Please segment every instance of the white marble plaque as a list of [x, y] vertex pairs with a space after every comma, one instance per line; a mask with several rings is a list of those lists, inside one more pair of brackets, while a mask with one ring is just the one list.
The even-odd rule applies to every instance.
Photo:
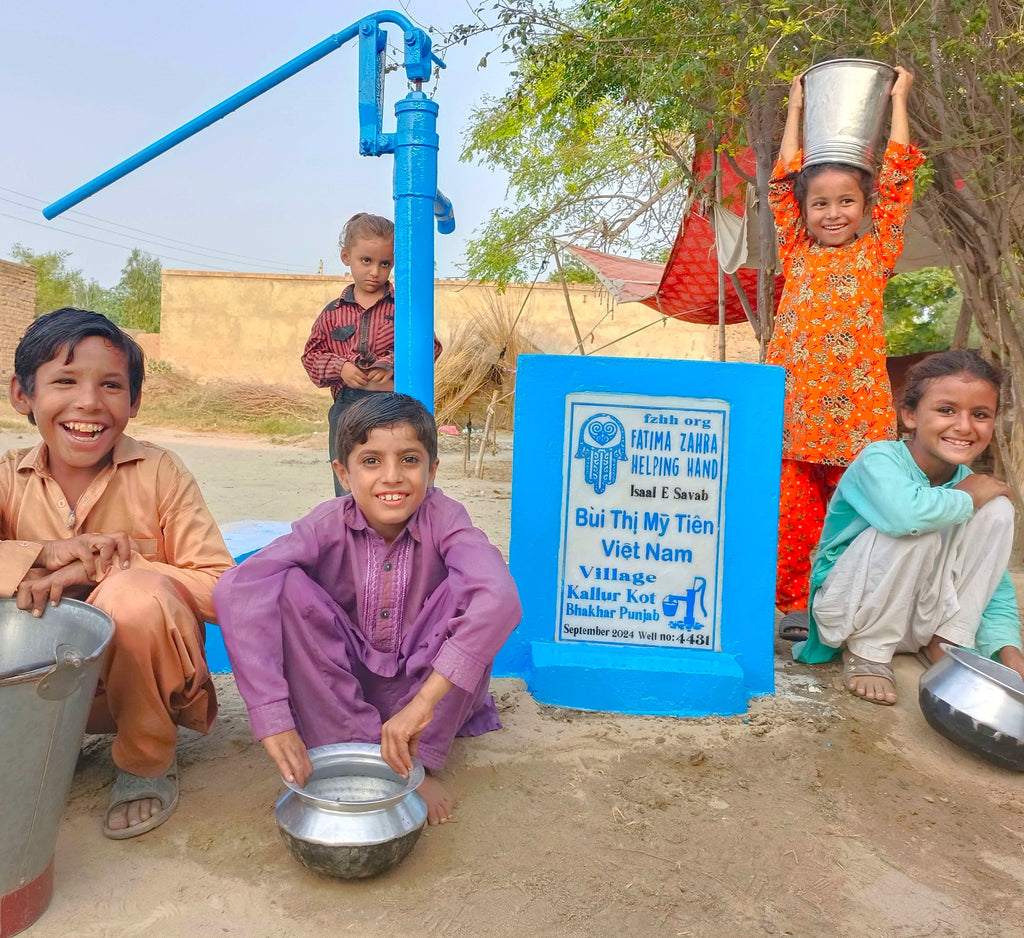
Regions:
[[720, 400], [581, 392], [566, 396], [559, 590], [556, 641], [721, 650], [720, 618], [729, 403]]

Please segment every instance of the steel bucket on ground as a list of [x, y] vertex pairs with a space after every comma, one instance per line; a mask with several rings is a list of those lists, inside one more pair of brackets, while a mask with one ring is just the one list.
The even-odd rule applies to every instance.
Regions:
[[46, 910], [52, 894], [54, 848], [103, 659], [114, 632], [112, 620], [103, 612], [83, 602], [65, 599], [56, 608], [48, 605], [40, 619], [18, 608], [14, 599], [0, 598], [0, 829], [0, 938], [8, 938], [32, 924]]
[[834, 162], [860, 167], [874, 174], [878, 168], [884, 151], [886, 124], [891, 102], [891, 90], [896, 78], [895, 68], [869, 59], [833, 59], [813, 66], [803, 74], [803, 167]]

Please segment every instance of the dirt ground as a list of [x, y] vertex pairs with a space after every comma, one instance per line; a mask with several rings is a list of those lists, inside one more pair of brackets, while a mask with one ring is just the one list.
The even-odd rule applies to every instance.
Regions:
[[[991, 766], [946, 742], [926, 725], [917, 704], [918, 663], [909, 658], [896, 664], [903, 695], [896, 708], [883, 708], [856, 701], [843, 691], [836, 667], [795, 665], [781, 642], [777, 651], [777, 694], [754, 701], [747, 716], [685, 720], [577, 712], [536, 703], [518, 680], [496, 680], [493, 687], [505, 729], [477, 739], [456, 741], [445, 780], [458, 798], [455, 822], [425, 832], [409, 859], [392, 873], [368, 882], [331, 881], [309, 873], [293, 860], [278, 836], [271, 809], [284, 786], [250, 730], [231, 676], [220, 676], [221, 717], [207, 738], [181, 731], [182, 794], [178, 813], [160, 829], [128, 843], [105, 840], [99, 826], [114, 773], [106, 737], [86, 740], [57, 847], [55, 896], [49, 910], [29, 933], [33, 938], [226, 935], [249, 936], [517, 936], [848, 936], [1024, 936], [1024, 777]], [[194, 471], [218, 520], [291, 520], [331, 494], [322, 437], [289, 446], [134, 427], [133, 434], [175, 448]], [[509, 443], [487, 463], [485, 480], [462, 478], [462, 458], [449, 440], [438, 479], [445, 491], [461, 499], [496, 544], [508, 550], [510, 475]], [[3, 444], [20, 445], [34, 438], [4, 431]]]

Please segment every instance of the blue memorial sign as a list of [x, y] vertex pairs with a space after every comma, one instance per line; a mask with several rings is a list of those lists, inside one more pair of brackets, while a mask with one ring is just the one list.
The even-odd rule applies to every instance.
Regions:
[[535, 355], [518, 358], [510, 563], [523, 602], [524, 619], [495, 660], [494, 675], [521, 676], [539, 701], [582, 709], [687, 716], [744, 712], [751, 697], [774, 692], [774, 596], [784, 377], [782, 368], [736, 363]]
[[566, 431], [559, 572], [563, 590], [558, 602], [555, 640], [722, 650], [719, 636], [724, 498], [727, 474], [728, 402], [722, 401], [631, 395], [580, 393], [566, 396]]

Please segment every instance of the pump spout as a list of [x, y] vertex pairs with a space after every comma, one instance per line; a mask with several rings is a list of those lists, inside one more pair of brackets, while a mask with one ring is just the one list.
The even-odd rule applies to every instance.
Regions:
[[437, 188], [434, 200], [434, 215], [437, 225], [437, 229], [440, 234], [449, 234], [455, 232], [455, 217], [452, 202]]

